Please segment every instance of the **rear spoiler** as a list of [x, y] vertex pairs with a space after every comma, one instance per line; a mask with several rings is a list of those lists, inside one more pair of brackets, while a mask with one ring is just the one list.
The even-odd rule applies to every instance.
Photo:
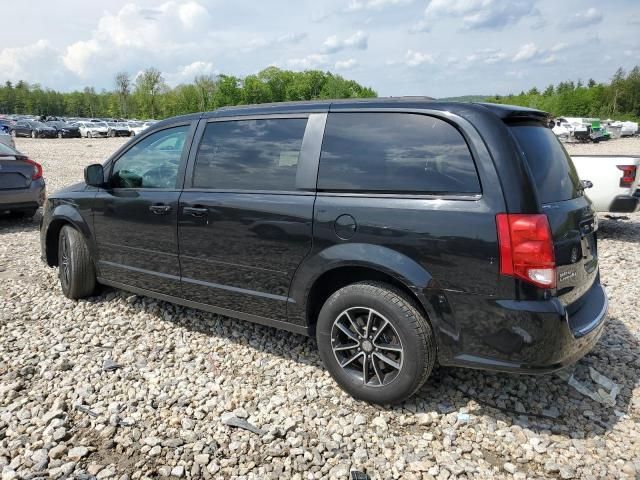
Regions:
[[539, 110], [520, 106], [489, 103], [476, 103], [479, 105], [489, 110], [500, 118], [506, 122], [515, 122], [528, 121], [539, 122], [547, 126], [548, 122], [551, 117], [549, 113]]

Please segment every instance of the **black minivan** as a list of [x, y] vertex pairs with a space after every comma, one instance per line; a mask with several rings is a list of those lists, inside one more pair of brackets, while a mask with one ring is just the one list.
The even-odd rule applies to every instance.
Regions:
[[164, 120], [128, 142], [103, 165], [89, 165], [83, 181], [48, 197], [41, 229], [42, 258], [51, 266], [58, 266], [62, 292], [72, 300], [91, 295], [98, 283], [181, 304], [316, 337], [321, 359], [340, 386], [356, 398], [378, 403], [394, 403], [410, 397], [425, 382], [435, 364], [529, 373], [550, 372], [575, 362], [592, 348], [603, 331], [608, 302], [599, 278], [595, 214], [567, 153], [548, 127], [546, 113], [514, 106], [448, 103], [412, 98], [287, 103], [227, 108]]

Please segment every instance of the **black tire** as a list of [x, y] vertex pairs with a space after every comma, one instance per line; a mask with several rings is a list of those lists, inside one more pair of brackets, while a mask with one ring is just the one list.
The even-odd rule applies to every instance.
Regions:
[[94, 267], [87, 245], [81, 233], [77, 230], [69, 225], [65, 225], [61, 230], [59, 235], [58, 250], [59, 276], [61, 287], [63, 292], [66, 297], [74, 300], [92, 295], [94, 293], [96, 285], [96, 279]]
[[[407, 295], [390, 285], [379, 282], [361, 282], [344, 287], [333, 294], [323, 305], [318, 318], [316, 334], [319, 352], [325, 366], [337, 383], [348, 393], [358, 399], [377, 404], [393, 404], [408, 399], [422, 386], [429, 376], [435, 364], [437, 351], [434, 335], [430, 324]], [[345, 331], [334, 326], [348, 311], [356, 323], [363, 322], [363, 317], [356, 317], [360, 310], [374, 312], [373, 318], [379, 317], [379, 332], [369, 330], [368, 344], [364, 325], [358, 324], [365, 336], [357, 340], [359, 347], [347, 351], [345, 359], [349, 356], [363, 355], [345, 367], [341, 366], [338, 356], [343, 356], [345, 349], [334, 353], [333, 346], [343, 342], [338, 337]], [[401, 367], [393, 369], [385, 362], [381, 362], [380, 353], [388, 354], [392, 343], [400, 347], [401, 353], [389, 352]], [[380, 339], [388, 335], [394, 339], [378, 349], [382, 343]], [[364, 375], [364, 359], [368, 359], [368, 375]], [[391, 372], [380, 376], [378, 371], [386, 369]], [[345, 337], [347, 342], [355, 342], [354, 337]]]

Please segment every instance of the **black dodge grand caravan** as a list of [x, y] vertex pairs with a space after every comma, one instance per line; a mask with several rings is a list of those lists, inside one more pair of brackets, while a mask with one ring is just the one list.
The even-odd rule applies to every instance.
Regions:
[[102, 165], [87, 166], [84, 181], [48, 197], [41, 229], [42, 256], [50, 266], [57, 266], [63, 293], [73, 299], [91, 295], [98, 283], [181, 304], [316, 337], [321, 358], [339, 385], [356, 398], [379, 403], [399, 402], [416, 392], [428, 377], [435, 363], [512, 372], [536, 373], [555, 370], [575, 362], [595, 345], [603, 330], [608, 301], [599, 280], [595, 214], [566, 152], [549, 129], [545, 112], [500, 105], [442, 103], [419, 99], [377, 99], [361, 101], [290, 103], [229, 108], [164, 120], [132, 139]]

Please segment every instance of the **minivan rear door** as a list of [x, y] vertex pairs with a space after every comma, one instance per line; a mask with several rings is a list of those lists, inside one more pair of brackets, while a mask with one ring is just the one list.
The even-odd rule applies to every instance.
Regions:
[[510, 130], [522, 155], [525, 159], [536, 187], [539, 202], [548, 218], [553, 237], [555, 258], [557, 269], [557, 294], [560, 301], [571, 311], [580, 307], [580, 300], [593, 284], [598, 274], [597, 237], [596, 239], [597, 220], [589, 199], [585, 196], [577, 173], [569, 155], [551, 130], [536, 122], [517, 122], [509, 125]]

